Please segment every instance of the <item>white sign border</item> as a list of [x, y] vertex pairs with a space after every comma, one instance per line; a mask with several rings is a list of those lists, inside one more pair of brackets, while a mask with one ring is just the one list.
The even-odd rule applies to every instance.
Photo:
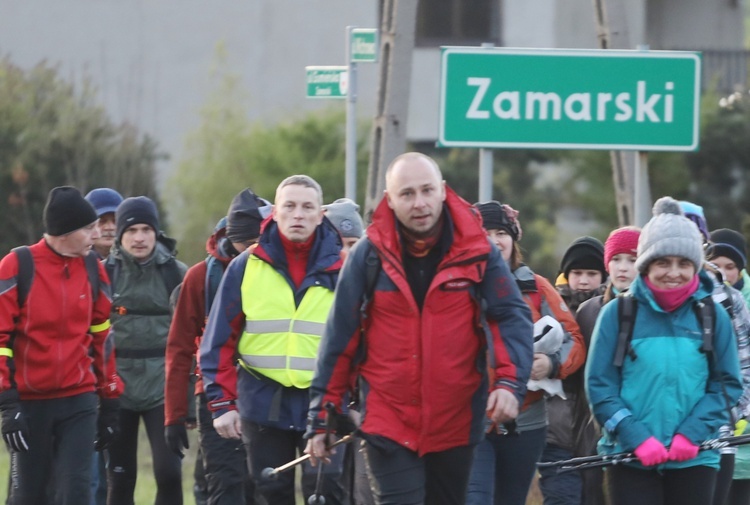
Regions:
[[[636, 151], [695, 151], [699, 148], [700, 124], [700, 100], [701, 58], [699, 52], [676, 51], [605, 50], [577, 49], [538, 49], [516, 48], [483, 48], [443, 46], [441, 50], [441, 73], [438, 134], [438, 146], [443, 147], [509, 148], [554, 149], [631, 150]], [[498, 142], [446, 141], [444, 137], [445, 115], [447, 64], [447, 56], [458, 53], [487, 55], [493, 53], [514, 55], [545, 56], [574, 56], [612, 58], [620, 57], [663, 58], [695, 59], [695, 93], [693, 107], [693, 137], [690, 146], [659, 145], [610, 144], [535, 142]]]

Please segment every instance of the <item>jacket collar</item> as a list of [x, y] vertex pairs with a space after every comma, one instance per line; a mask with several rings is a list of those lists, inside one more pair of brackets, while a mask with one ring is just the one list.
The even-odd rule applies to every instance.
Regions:
[[[315, 239], [311, 248], [308, 263], [307, 273], [316, 272], [335, 272], [341, 269], [342, 262], [340, 253], [342, 246], [341, 237], [328, 219], [324, 217], [322, 223], [315, 229]], [[277, 223], [269, 218], [264, 223], [258, 245], [254, 250], [252, 254], [275, 266], [284, 270], [288, 270], [287, 262], [280, 236]]]

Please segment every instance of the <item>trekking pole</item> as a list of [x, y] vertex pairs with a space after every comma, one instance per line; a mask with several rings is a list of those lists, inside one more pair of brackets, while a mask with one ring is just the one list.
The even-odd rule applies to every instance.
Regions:
[[[268, 467], [262, 470], [261, 474], [261, 478], [265, 480], [273, 480], [277, 478], [279, 474], [293, 468], [298, 465], [303, 463], [311, 458], [309, 454], [305, 454], [297, 458], [276, 468]], [[350, 442], [354, 439], [354, 434], [351, 433], [344, 436], [343, 437], [327, 446], [328, 450]]]
[[[552, 468], [556, 468], [558, 474], [566, 473], [579, 470], [622, 464], [637, 461], [638, 458], [631, 452], [623, 452], [607, 455], [599, 455], [578, 457], [565, 460], [537, 463], [537, 467], [541, 469]], [[722, 448], [750, 444], [750, 434], [742, 434], [744, 435], [732, 436], [707, 440], [701, 443], [699, 447], [699, 451], [720, 449]]]
[[[326, 501], [324, 496], [321, 493], [323, 470], [324, 463], [321, 461], [318, 466], [314, 493], [308, 498], [308, 505], [325, 505]], [[327, 402], [324, 407], [326, 411], [326, 420], [325, 445], [329, 447], [329, 439], [336, 417], [335, 407], [332, 402]]]

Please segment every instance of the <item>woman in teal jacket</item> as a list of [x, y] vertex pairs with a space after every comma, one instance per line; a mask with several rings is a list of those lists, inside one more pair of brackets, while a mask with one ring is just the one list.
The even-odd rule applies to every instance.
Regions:
[[620, 323], [617, 303], [608, 304], [603, 308], [596, 325], [586, 369], [586, 386], [593, 413], [603, 428], [603, 437], [599, 444], [599, 453], [635, 452], [638, 462], [608, 468], [610, 496], [614, 505], [711, 504], [719, 458], [718, 451], [699, 451], [700, 442], [717, 437], [719, 427], [729, 421], [729, 407], [735, 405], [742, 391], [737, 350], [730, 319], [724, 310], [715, 304], [715, 320], [711, 352], [705, 352], [701, 326], [695, 309], [698, 303], [711, 303], [712, 281], [701, 269], [703, 258], [702, 240], [696, 226], [684, 217], [678, 203], [670, 197], [657, 200], [653, 210], [654, 216], [644, 228], [639, 240], [636, 267], [640, 273], [629, 289], [638, 306], [631, 339], [621, 367], [614, 364]]

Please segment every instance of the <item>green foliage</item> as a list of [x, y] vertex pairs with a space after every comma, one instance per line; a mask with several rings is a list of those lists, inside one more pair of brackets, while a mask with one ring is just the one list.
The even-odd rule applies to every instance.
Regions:
[[37, 241], [43, 232], [42, 213], [47, 194], [52, 187], [68, 184], [78, 187], [84, 193], [93, 188], [103, 186], [115, 188], [125, 195], [146, 195], [154, 197], [154, 165], [160, 158], [155, 141], [147, 137], [141, 138], [133, 127], [126, 124], [114, 125], [96, 102], [95, 90], [85, 78], [79, 87], [60, 79], [56, 68], [43, 63], [27, 71], [15, 66], [7, 57], [0, 60], [0, 216], [0, 251], [7, 251], [12, 247]]
[[[710, 229], [727, 227], [739, 230], [750, 217], [750, 202], [746, 197], [750, 184], [750, 94], [736, 94], [732, 100], [709, 93], [702, 97], [700, 147], [698, 151], [686, 153], [658, 152], [649, 153], [648, 159], [651, 195], [654, 201], [661, 196], [668, 195], [680, 200], [687, 200], [703, 206]], [[601, 151], [569, 151], [562, 156], [571, 167], [570, 175], [564, 184], [565, 203], [583, 209], [608, 231], [618, 226], [609, 152]]]
[[[203, 108], [201, 126], [188, 138], [184, 158], [180, 160], [168, 186], [166, 196], [174, 213], [180, 217], [174, 224], [175, 235], [179, 241], [181, 256], [185, 261], [194, 262], [205, 256], [205, 242], [216, 222], [225, 214], [231, 199], [245, 187], [249, 187], [257, 194], [273, 202], [276, 188], [285, 177], [296, 174], [306, 174], [314, 178], [323, 188], [325, 202], [330, 202], [344, 195], [345, 143], [345, 113], [338, 107], [306, 115], [269, 127], [250, 123], [245, 112], [244, 101], [237, 77], [230, 73], [220, 70], [214, 74], [216, 89]], [[363, 139], [366, 132], [362, 128], [358, 148], [358, 195], [363, 196], [367, 159]]]

